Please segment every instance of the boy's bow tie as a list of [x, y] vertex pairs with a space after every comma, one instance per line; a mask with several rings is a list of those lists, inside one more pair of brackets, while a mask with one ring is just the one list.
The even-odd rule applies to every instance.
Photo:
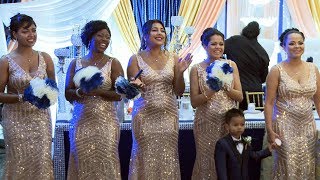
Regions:
[[244, 143], [243, 140], [234, 140], [234, 142], [236, 146], [241, 143]]

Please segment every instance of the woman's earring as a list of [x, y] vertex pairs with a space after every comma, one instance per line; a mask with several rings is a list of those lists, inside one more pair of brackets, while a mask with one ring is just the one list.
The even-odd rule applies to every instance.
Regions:
[[90, 49], [91, 43], [91, 41], [89, 41], [88, 46], [89, 50]]
[[[112, 40], [110, 39], [109, 45], [108, 48], [109, 48], [109, 53], [112, 54]], [[110, 47], [110, 48], [109, 48]]]

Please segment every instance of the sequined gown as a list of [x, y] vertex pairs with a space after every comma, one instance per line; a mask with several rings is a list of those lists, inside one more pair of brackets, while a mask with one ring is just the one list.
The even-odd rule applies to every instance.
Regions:
[[277, 66], [280, 72], [280, 78], [273, 118], [273, 127], [276, 133], [280, 135], [282, 144], [275, 152], [275, 159], [273, 179], [293, 179], [297, 180], [308, 179], [315, 179], [315, 152], [317, 136], [315, 121], [312, 110], [313, 96], [316, 91], [316, 82], [315, 65], [311, 63], [308, 63], [310, 71], [307, 75], [309, 76], [309, 80], [300, 84], [294, 80], [286, 73], [281, 64]]
[[[217, 140], [227, 133], [224, 128], [224, 117], [226, 112], [230, 109], [236, 107], [236, 102], [229, 97], [224, 90], [220, 90], [206, 103], [196, 108], [194, 123], [194, 134], [196, 149], [196, 158], [193, 170], [192, 179], [195, 180], [213, 180], [217, 179], [215, 168], [214, 154], [215, 150], [215, 145]], [[198, 79], [201, 93], [208, 90], [210, 89], [206, 83], [206, 79], [207, 74], [205, 69], [199, 64], [195, 64], [198, 74]]]
[[141, 80], [145, 85], [145, 89], [140, 98], [134, 101], [132, 126], [133, 144], [131, 155], [129, 177], [130, 180], [159, 179], [166, 179], [171, 180], [180, 179], [180, 173], [178, 153], [178, 132], [179, 128], [178, 123], [178, 114], [176, 98], [173, 92], [174, 64], [173, 56], [171, 54], [165, 66], [162, 70], [156, 71], [146, 64], [139, 54], [137, 55], [138, 66], [144, 71], [141, 75]]
[[[3, 127], [6, 152], [6, 160], [3, 180], [13, 179], [34, 180], [42, 179], [45, 180], [53, 179], [53, 168], [51, 155], [52, 130], [49, 110], [41, 110], [27, 102], [18, 102], [20, 103], [8, 104], [4, 104], [3, 111], [3, 121], [2, 123]], [[46, 68], [46, 64], [41, 53], [39, 51], [39, 66], [37, 71], [32, 73], [25, 72], [15, 61], [10, 55], [6, 55], [9, 65], [9, 78], [7, 86], [7, 92], [15, 94], [19, 93], [23, 93], [25, 88], [29, 85], [30, 80], [36, 77], [43, 78], [47, 78]]]
[[[71, 121], [71, 128], [69, 133], [70, 139], [70, 158], [68, 170], [68, 179], [73, 180], [112, 180], [121, 179], [119, 155], [118, 152], [118, 148], [120, 133], [119, 123], [116, 114], [116, 110], [114, 102], [104, 100], [100, 97], [84, 97], [83, 99], [74, 102], [74, 108], [73, 117]], [[105, 89], [106, 91], [111, 89], [112, 84], [111, 77], [111, 68], [112, 60], [111, 58], [101, 70], [103, 73], [104, 81], [101, 88]], [[76, 69], [82, 68], [81, 61], [77, 60], [76, 65]]]

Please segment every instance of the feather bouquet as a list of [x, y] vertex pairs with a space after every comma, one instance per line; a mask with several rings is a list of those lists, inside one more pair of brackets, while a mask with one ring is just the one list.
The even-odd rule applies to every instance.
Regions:
[[58, 88], [56, 82], [48, 78], [46, 79], [41, 79], [37, 77], [38, 78], [35, 78], [30, 81], [30, 85], [24, 90], [23, 100], [29, 102], [34, 105], [40, 109], [46, 109], [57, 102], [58, 96]]
[[[137, 87], [122, 76], [120, 76], [116, 79], [115, 83], [115, 87], [116, 93], [127, 99], [138, 99], [141, 95], [140, 91], [139, 91], [138, 87]], [[136, 79], [141, 75], [142, 71], [141, 69], [136, 76], [133, 78]]]
[[102, 72], [97, 67], [93, 66], [88, 66], [77, 71], [73, 79], [73, 81], [75, 84], [75, 86], [81, 88], [82, 91], [87, 93], [99, 87], [103, 82]]
[[216, 60], [208, 66], [206, 70], [207, 74], [207, 80], [206, 82], [211, 89], [215, 91], [219, 91], [224, 85], [225, 84], [230, 87], [233, 80], [233, 69], [228, 63], [224, 61]]

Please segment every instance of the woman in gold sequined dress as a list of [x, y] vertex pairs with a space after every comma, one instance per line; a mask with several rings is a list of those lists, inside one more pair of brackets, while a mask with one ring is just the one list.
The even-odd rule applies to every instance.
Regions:
[[[229, 60], [222, 60], [221, 58], [224, 51], [224, 35], [219, 31], [213, 28], [207, 28], [203, 33], [201, 37], [202, 45], [207, 53], [207, 58], [203, 61], [193, 66], [190, 73], [190, 90], [191, 104], [196, 110], [194, 122], [194, 135], [196, 147], [196, 158], [193, 170], [192, 179], [196, 180], [201, 179], [217, 179], [215, 168], [214, 156], [215, 146], [218, 139], [226, 133], [223, 125], [225, 113], [230, 109], [236, 107], [236, 101], [241, 102], [243, 98], [240, 81], [238, 70], [236, 64]], [[207, 75], [206, 69], [213, 61], [227, 61], [234, 70], [233, 74], [234, 78], [232, 85], [229, 87], [224, 86], [222, 90], [216, 92], [210, 89], [206, 83]]]
[[143, 34], [140, 52], [132, 56], [127, 69], [128, 77], [133, 77], [141, 70], [143, 70], [139, 80], [144, 84], [140, 98], [134, 101], [132, 126], [133, 144], [130, 163], [129, 179], [139, 180], [142, 179], [180, 179], [180, 171], [178, 153], [178, 133], [179, 129], [178, 120], [178, 112], [177, 108], [176, 95], [181, 95], [184, 91], [185, 86], [183, 76], [183, 72], [187, 69], [191, 62], [192, 57], [188, 54], [186, 58], [178, 60], [178, 58], [162, 48], [166, 43], [166, 34], [164, 26], [162, 22], [158, 20], [149, 20], [143, 25], [142, 30]]
[[[297, 29], [293, 28], [283, 32], [279, 39], [282, 47], [287, 55], [287, 59], [273, 67], [267, 77], [267, 86], [265, 108], [264, 112], [269, 143], [273, 145], [276, 149], [274, 156], [275, 163], [274, 164], [273, 179], [315, 179], [315, 152], [317, 136], [315, 121], [312, 107], [314, 103], [319, 115], [320, 111], [320, 79], [318, 68], [312, 63], [308, 63], [302, 60], [301, 57], [304, 51], [304, 34]], [[275, 142], [276, 137], [282, 141], [281, 146], [277, 146]]]
[[[38, 52], [32, 49], [37, 39], [36, 24], [31, 17], [23, 14], [17, 14], [11, 18], [10, 26], [11, 38], [18, 43], [17, 49], [14, 50], [0, 59], [0, 102], [4, 103], [3, 112], [3, 125], [6, 154], [6, 161], [4, 169], [4, 175], [2, 179], [22, 179], [26, 180], [43, 179], [53, 179], [53, 166], [51, 156], [52, 129], [49, 109], [44, 110], [38, 108], [27, 102], [23, 102], [23, 95], [24, 90], [32, 79], [37, 77], [42, 78], [46, 78], [55, 79], [54, 66], [51, 57], [46, 53], [42, 52]], [[5, 88], [7, 88], [7, 93], [4, 93]]]
[[[119, 75], [123, 75], [123, 70], [118, 60], [103, 54], [110, 42], [111, 33], [106, 22], [98, 20], [88, 22], [82, 30], [81, 38], [83, 43], [88, 49], [89, 53], [81, 59], [75, 59], [70, 63], [66, 79], [66, 88], [65, 92], [67, 100], [73, 103], [74, 107], [73, 117], [71, 121], [71, 128], [69, 132], [70, 140], [70, 157], [68, 171], [68, 179], [74, 180], [89, 179], [102, 179], [111, 180], [121, 179], [120, 166], [118, 147], [120, 135], [120, 129], [118, 119], [116, 115], [116, 109], [113, 102], [122, 99], [116, 93], [114, 89], [115, 80]], [[87, 66], [96, 66], [101, 70], [104, 78], [103, 83], [100, 87], [87, 93], [83, 92], [80, 88], [75, 86], [73, 79], [76, 71]]]

